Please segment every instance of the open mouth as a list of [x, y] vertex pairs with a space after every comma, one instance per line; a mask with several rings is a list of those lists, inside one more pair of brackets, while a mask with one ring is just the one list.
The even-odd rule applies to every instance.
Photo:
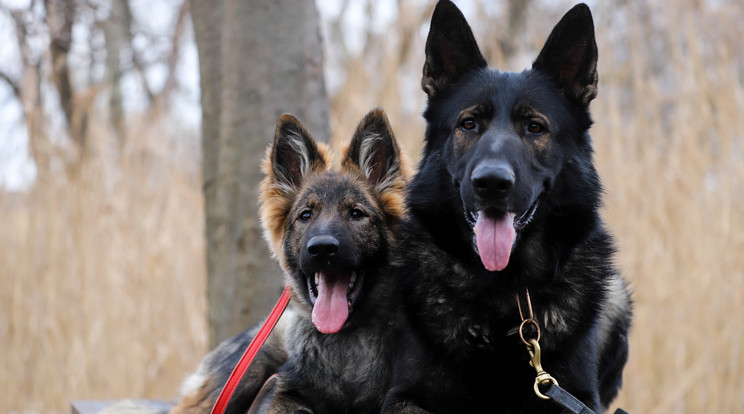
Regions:
[[485, 268], [490, 271], [501, 271], [508, 265], [512, 249], [516, 240], [516, 233], [524, 229], [532, 220], [539, 204], [540, 197], [538, 197], [529, 208], [518, 216], [513, 212], [483, 210], [477, 211], [467, 211], [465, 215], [466, 220], [472, 228], [475, 236], [475, 246], [478, 254]]
[[315, 272], [313, 277], [306, 277], [310, 299], [313, 306], [312, 321], [318, 331], [328, 334], [340, 331], [346, 322], [352, 310], [353, 304], [359, 296], [363, 280], [363, 274], [355, 271], [349, 272], [342, 272], [326, 269], [322, 269]]
[[523, 229], [531, 222], [538, 207], [541, 197], [538, 197], [527, 210], [524, 211], [521, 216], [514, 218], [514, 227], [517, 231], [521, 231]]

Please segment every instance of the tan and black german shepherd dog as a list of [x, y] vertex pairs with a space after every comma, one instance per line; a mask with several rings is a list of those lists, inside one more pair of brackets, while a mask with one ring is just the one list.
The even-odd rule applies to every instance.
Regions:
[[[389, 269], [390, 256], [395, 244], [394, 231], [407, 212], [404, 204], [407, 167], [384, 112], [378, 109], [367, 114], [358, 126], [339, 166], [333, 167], [328, 149], [316, 141], [295, 117], [285, 114], [278, 121], [274, 141], [268, 151], [264, 166], [265, 178], [261, 186], [261, 218], [265, 236], [285, 273], [285, 282], [293, 290], [290, 307], [236, 391], [227, 409], [230, 413], [258, 412], [379, 413], [392, 373], [394, 343], [398, 337], [400, 299], [397, 295], [396, 279]], [[205, 357], [196, 372], [184, 384], [184, 398], [174, 412], [209, 412], [232, 369], [256, 332], [255, 328], [226, 341]], [[255, 402], [258, 390], [272, 376]]]

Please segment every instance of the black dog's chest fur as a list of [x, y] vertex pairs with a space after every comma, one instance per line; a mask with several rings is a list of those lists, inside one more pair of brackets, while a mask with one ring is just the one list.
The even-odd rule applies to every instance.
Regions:
[[[514, 412], [523, 412], [526, 406], [538, 412], [550, 412], [551, 407], [536, 399], [532, 386], [536, 373], [529, 363], [529, 355], [517, 332], [521, 320], [515, 296], [521, 294], [523, 311], [527, 312], [524, 289], [528, 287], [535, 316], [541, 328], [541, 343], [544, 368], [582, 399], [591, 401], [595, 398], [589, 390], [595, 384], [591, 379], [597, 372], [596, 358], [583, 358], [599, 352], [596, 345], [598, 314], [593, 311], [605, 300], [606, 292], [601, 279], [611, 268], [598, 261], [611, 248], [603, 236], [595, 240], [594, 252], [579, 247], [562, 267], [558, 280], [539, 285], [525, 286], [520, 280], [516, 271], [492, 274], [476, 268], [478, 263], [462, 260], [437, 247], [417, 230], [403, 245], [402, 251], [408, 252], [408, 268], [404, 271], [410, 274], [408, 296], [415, 299], [409, 302], [411, 328], [419, 333], [407, 346], [409, 353], [418, 353], [415, 365], [427, 361], [427, 375], [410, 377], [412, 388], [424, 394], [427, 389], [448, 389], [439, 395], [455, 395], [457, 399], [428, 395], [424, 399], [431, 402], [431, 412], [482, 412], [493, 409], [494, 403], [507, 412], [514, 400]], [[501, 402], [482, 397], [491, 395], [510, 396]], [[575, 376], [583, 377], [581, 381], [574, 381]], [[418, 368], [410, 365], [411, 373]]]

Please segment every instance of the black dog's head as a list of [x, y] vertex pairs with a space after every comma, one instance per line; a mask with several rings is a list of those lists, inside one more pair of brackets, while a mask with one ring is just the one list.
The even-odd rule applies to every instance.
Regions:
[[562, 178], [566, 169], [593, 169], [587, 131], [591, 124], [588, 107], [597, 90], [597, 51], [591, 14], [587, 6], [580, 4], [571, 9], [555, 27], [531, 69], [520, 73], [511, 73], [488, 69], [468, 24], [456, 6], [449, 1], [440, 1], [434, 12], [426, 47], [426, 60], [422, 85], [429, 98], [425, 116], [428, 122], [426, 154], [440, 153], [461, 202], [466, 222], [472, 227], [475, 248], [485, 268], [491, 271], [506, 269], [519, 234], [541, 215], [541, 203], [553, 203], [578, 183], [570, 183]]
[[339, 168], [332, 168], [323, 146], [315, 142], [298, 120], [290, 115], [283, 115], [278, 122], [274, 142], [269, 151], [265, 168], [266, 178], [262, 186], [262, 221], [272, 248], [290, 277], [289, 281], [299, 300], [312, 308], [312, 321], [321, 333], [336, 333], [344, 327], [352, 312], [360, 307], [365, 295], [379, 283], [374, 272], [386, 261], [394, 227], [404, 214], [405, 165], [401, 162], [401, 154], [384, 112], [376, 110], [369, 113], [359, 125]]

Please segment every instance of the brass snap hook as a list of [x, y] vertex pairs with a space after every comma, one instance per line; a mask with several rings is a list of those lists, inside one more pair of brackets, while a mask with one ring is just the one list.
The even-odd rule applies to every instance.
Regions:
[[540, 391], [539, 386], [549, 383], [556, 385], [558, 385], [557, 380], [547, 373], [543, 368], [541, 364], [541, 350], [537, 340], [535, 339], [530, 339], [529, 342], [528, 351], [531, 357], [530, 365], [534, 367], [536, 371], [536, 376], [534, 384], [534, 390], [537, 396], [542, 399], [550, 399], [550, 397], [545, 395]]

